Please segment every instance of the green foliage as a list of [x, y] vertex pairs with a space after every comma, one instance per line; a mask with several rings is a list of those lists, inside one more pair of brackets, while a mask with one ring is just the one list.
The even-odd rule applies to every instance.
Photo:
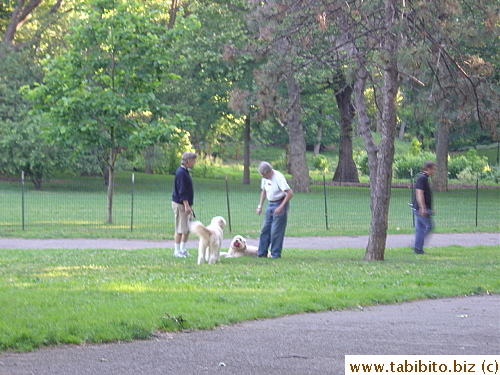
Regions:
[[422, 147], [422, 143], [416, 138], [413, 138], [410, 143], [410, 147], [409, 154], [413, 156], [417, 156], [421, 151]]
[[482, 176], [484, 179], [494, 181], [497, 185], [500, 181], [500, 166], [496, 166], [492, 167], [483, 173]]
[[285, 154], [282, 154], [276, 159], [269, 163], [274, 167], [272, 168], [280, 171], [284, 174], [287, 170], [287, 158]]
[[45, 122], [39, 116], [28, 117], [20, 123], [14, 123], [10, 121], [0, 122], [0, 134], [2, 134], [0, 141], [0, 174], [4, 174], [12, 176], [20, 177], [23, 171], [27, 179], [32, 180], [36, 187], [40, 188], [42, 179], [54, 174], [55, 171], [64, 167], [67, 163], [69, 152], [53, 145], [48, 144], [45, 138], [41, 137], [41, 125]]
[[161, 135], [167, 135], [172, 127], [167, 120], [169, 112], [166, 106], [159, 101], [156, 94], [163, 80], [176, 78], [167, 70], [174, 63], [168, 53], [169, 46], [178, 37], [172, 30], [169, 34], [161, 23], [155, 21], [155, 9], [147, 9], [137, 1], [96, 1], [82, 8], [88, 17], [75, 20], [72, 31], [67, 38], [69, 49], [60, 56], [46, 61], [46, 74], [42, 84], [27, 93], [36, 103], [36, 107], [47, 114], [55, 126], [49, 129], [51, 137], [57, 142], [88, 147], [102, 146], [110, 148], [124, 148], [137, 146], [140, 141], [147, 143]]
[[308, 312], [316, 312], [429, 298], [447, 297], [500, 292], [497, 275], [499, 271], [497, 247], [480, 246], [471, 248], [454, 246], [445, 248], [435, 248], [425, 257], [416, 257], [407, 249], [389, 249], [386, 262], [362, 262], [363, 249], [313, 250], [287, 249], [282, 259], [224, 258], [215, 266], [197, 266], [194, 258], [175, 258], [162, 249], [132, 250], [0, 250], [0, 307], [0, 351], [30, 351], [45, 346], [64, 344], [100, 343], [149, 338], [157, 330], [206, 329], [238, 322]]
[[463, 179], [467, 178], [467, 174], [473, 175], [480, 176], [489, 170], [488, 161], [487, 156], [479, 156], [475, 149], [471, 149], [464, 154], [462, 154], [455, 156], [450, 156], [448, 164], [448, 172], [450, 178], [459, 178], [459, 176], [463, 171], [462, 178]]
[[202, 153], [197, 157], [197, 162], [194, 168], [192, 169], [191, 174], [194, 177], [212, 178], [217, 177], [221, 177], [225, 174], [220, 172], [222, 169], [223, 161], [219, 157]]
[[328, 160], [324, 155], [318, 154], [317, 156], [313, 157], [313, 164], [315, 169], [326, 173], [327, 172], [330, 170], [330, 164]]
[[365, 176], [369, 176], [368, 156], [366, 152], [367, 151], [357, 151], [359, 152], [354, 152], [353, 157], [359, 172]]
[[52, 172], [58, 169], [63, 169], [67, 162], [69, 153], [63, 148], [50, 145], [43, 136], [42, 129], [46, 123], [40, 115], [29, 115], [30, 105], [20, 94], [19, 88], [41, 77], [41, 72], [33, 61], [33, 57], [27, 52], [13, 52], [0, 44], [0, 69], [1, 73], [0, 78], [0, 174], [20, 177], [23, 171], [27, 179], [31, 179], [39, 189], [42, 178], [48, 178]]
[[424, 163], [429, 160], [431, 161], [435, 161], [435, 154], [428, 152], [421, 152], [415, 155], [411, 154], [401, 155], [396, 155], [394, 159], [393, 168], [394, 177], [401, 179], [409, 179], [416, 176], [422, 169]]

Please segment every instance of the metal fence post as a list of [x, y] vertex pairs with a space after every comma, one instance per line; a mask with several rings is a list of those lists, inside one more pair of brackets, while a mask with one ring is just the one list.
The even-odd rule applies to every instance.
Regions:
[[135, 175], [136, 174], [132, 173], [131, 193], [131, 222], [130, 226], [131, 232], [133, 231], [133, 227], [134, 211], [134, 191], [135, 179]]
[[414, 169], [410, 168], [410, 174], [411, 178], [410, 182], [411, 198], [409, 205], [411, 209], [410, 212], [411, 212], [412, 222], [412, 226], [414, 229], [415, 225], [415, 217], [414, 212], [413, 201], [414, 195], [415, 197], [414, 184], [413, 170]]
[[328, 216], [327, 201], [326, 186], [326, 182], [325, 175], [323, 175], [324, 198], [324, 202], [325, 218], [326, 229], [329, 230]]
[[476, 228], [478, 225], [478, 207], [479, 189], [479, 179], [477, 175], [476, 182], [476, 209], [475, 222]]
[[22, 172], [22, 211], [22, 229], [24, 232], [25, 228], [25, 195], [24, 191], [25, 181], [25, 175], [23, 170]]
[[227, 204], [228, 218], [229, 230], [230, 234], [232, 231], [231, 216], [230, 203], [229, 196], [229, 192], [228, 179], [226, 174], [225, 178], [226, 188], [226, 196]]

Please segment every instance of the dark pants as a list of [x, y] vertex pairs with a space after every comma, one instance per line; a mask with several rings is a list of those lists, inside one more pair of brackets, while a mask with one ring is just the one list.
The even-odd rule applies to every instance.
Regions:
[[415, 219], [415, 237], [414, 252], [423, 252], [424, 243], [425, 239], [429, 232], [433, 229], [432, 210], [427, 209], [428, 216], [423, 216], [419, 215], [418, 211], [414, 209]]
[[288, 202], [278, 216], [274, 212], [283, 201], [277, 201], [275, 202], [269, 202], [265, 212], [264, 220], [260, 235], [258, 254], [259, 257], [266, 257], [270, 245], [271, 247], [271, 256], [274, 258], [280, 258], [282, 250], [284, 237], [286, 228], [289, 205]]

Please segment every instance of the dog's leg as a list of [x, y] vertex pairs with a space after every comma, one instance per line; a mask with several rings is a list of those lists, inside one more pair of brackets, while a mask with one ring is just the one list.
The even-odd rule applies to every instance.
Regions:
[[200, 239], [198, 251], [198, 265], [200, 265], [204, 263], [205, 261], [205, 253], [207, 245], [203, 239]]
[[222, 242], [220, 241], [214, 241], [209, 245], [210, 249], [210, 255], [209, 264], [214, 264], [220, 260], [220, 248], [222, 244]]

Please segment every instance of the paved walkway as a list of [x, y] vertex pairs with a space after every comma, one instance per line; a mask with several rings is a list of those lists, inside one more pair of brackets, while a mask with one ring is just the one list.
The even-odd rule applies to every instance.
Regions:
[[[161, 241], [114, 239], [34, 239], [0, 238], [0, 249], [58, 249], [62, 248], [73, 249], [128, 249], [161, 248], [174, 249], [173, 240]], [[369, 236], [336, 236], [334, 237], [285, 237], [284, 248], [321, 249], [350, 248], [366, 248]], [[427, 241], [426, 247], [441, 247], [453, 245], [467, 246], [488, 245], [497, 247], [500, 243], [500, 233], [457, 233], [455, 234], [432, 234]], [[387, 248], [406, 247], [411, 247], [415, 236], [411, 234], [403, 234], [399, 235], [388, 235], [386, 244]], [[188, 249], [196, 249], [198, 242], [195, 238], [189, 240]], [[222, 248], [229, 248], [231, 239], [226, 233]], [[248, 244], [257, 246], [259, 242], [255, 239], [249, 239]]]
[[30, 353], [0, 353], [0, 375], [202, 375], [206, 374], [247, 375], [336, 375], [344, 373], [345, 355], [454, 355], [460, 363], [467, 359], [466, 355], [498, 355], [500, 351], [499, 331], [500, 327], [500, 295], [485, 295], [479, 296], [420, 301], [352, 310], [304, 314], [241, 323], [208, 331], [199, 331], [167, 334], [154, 340], [98, 345], [70, 346], [43, 349]]

